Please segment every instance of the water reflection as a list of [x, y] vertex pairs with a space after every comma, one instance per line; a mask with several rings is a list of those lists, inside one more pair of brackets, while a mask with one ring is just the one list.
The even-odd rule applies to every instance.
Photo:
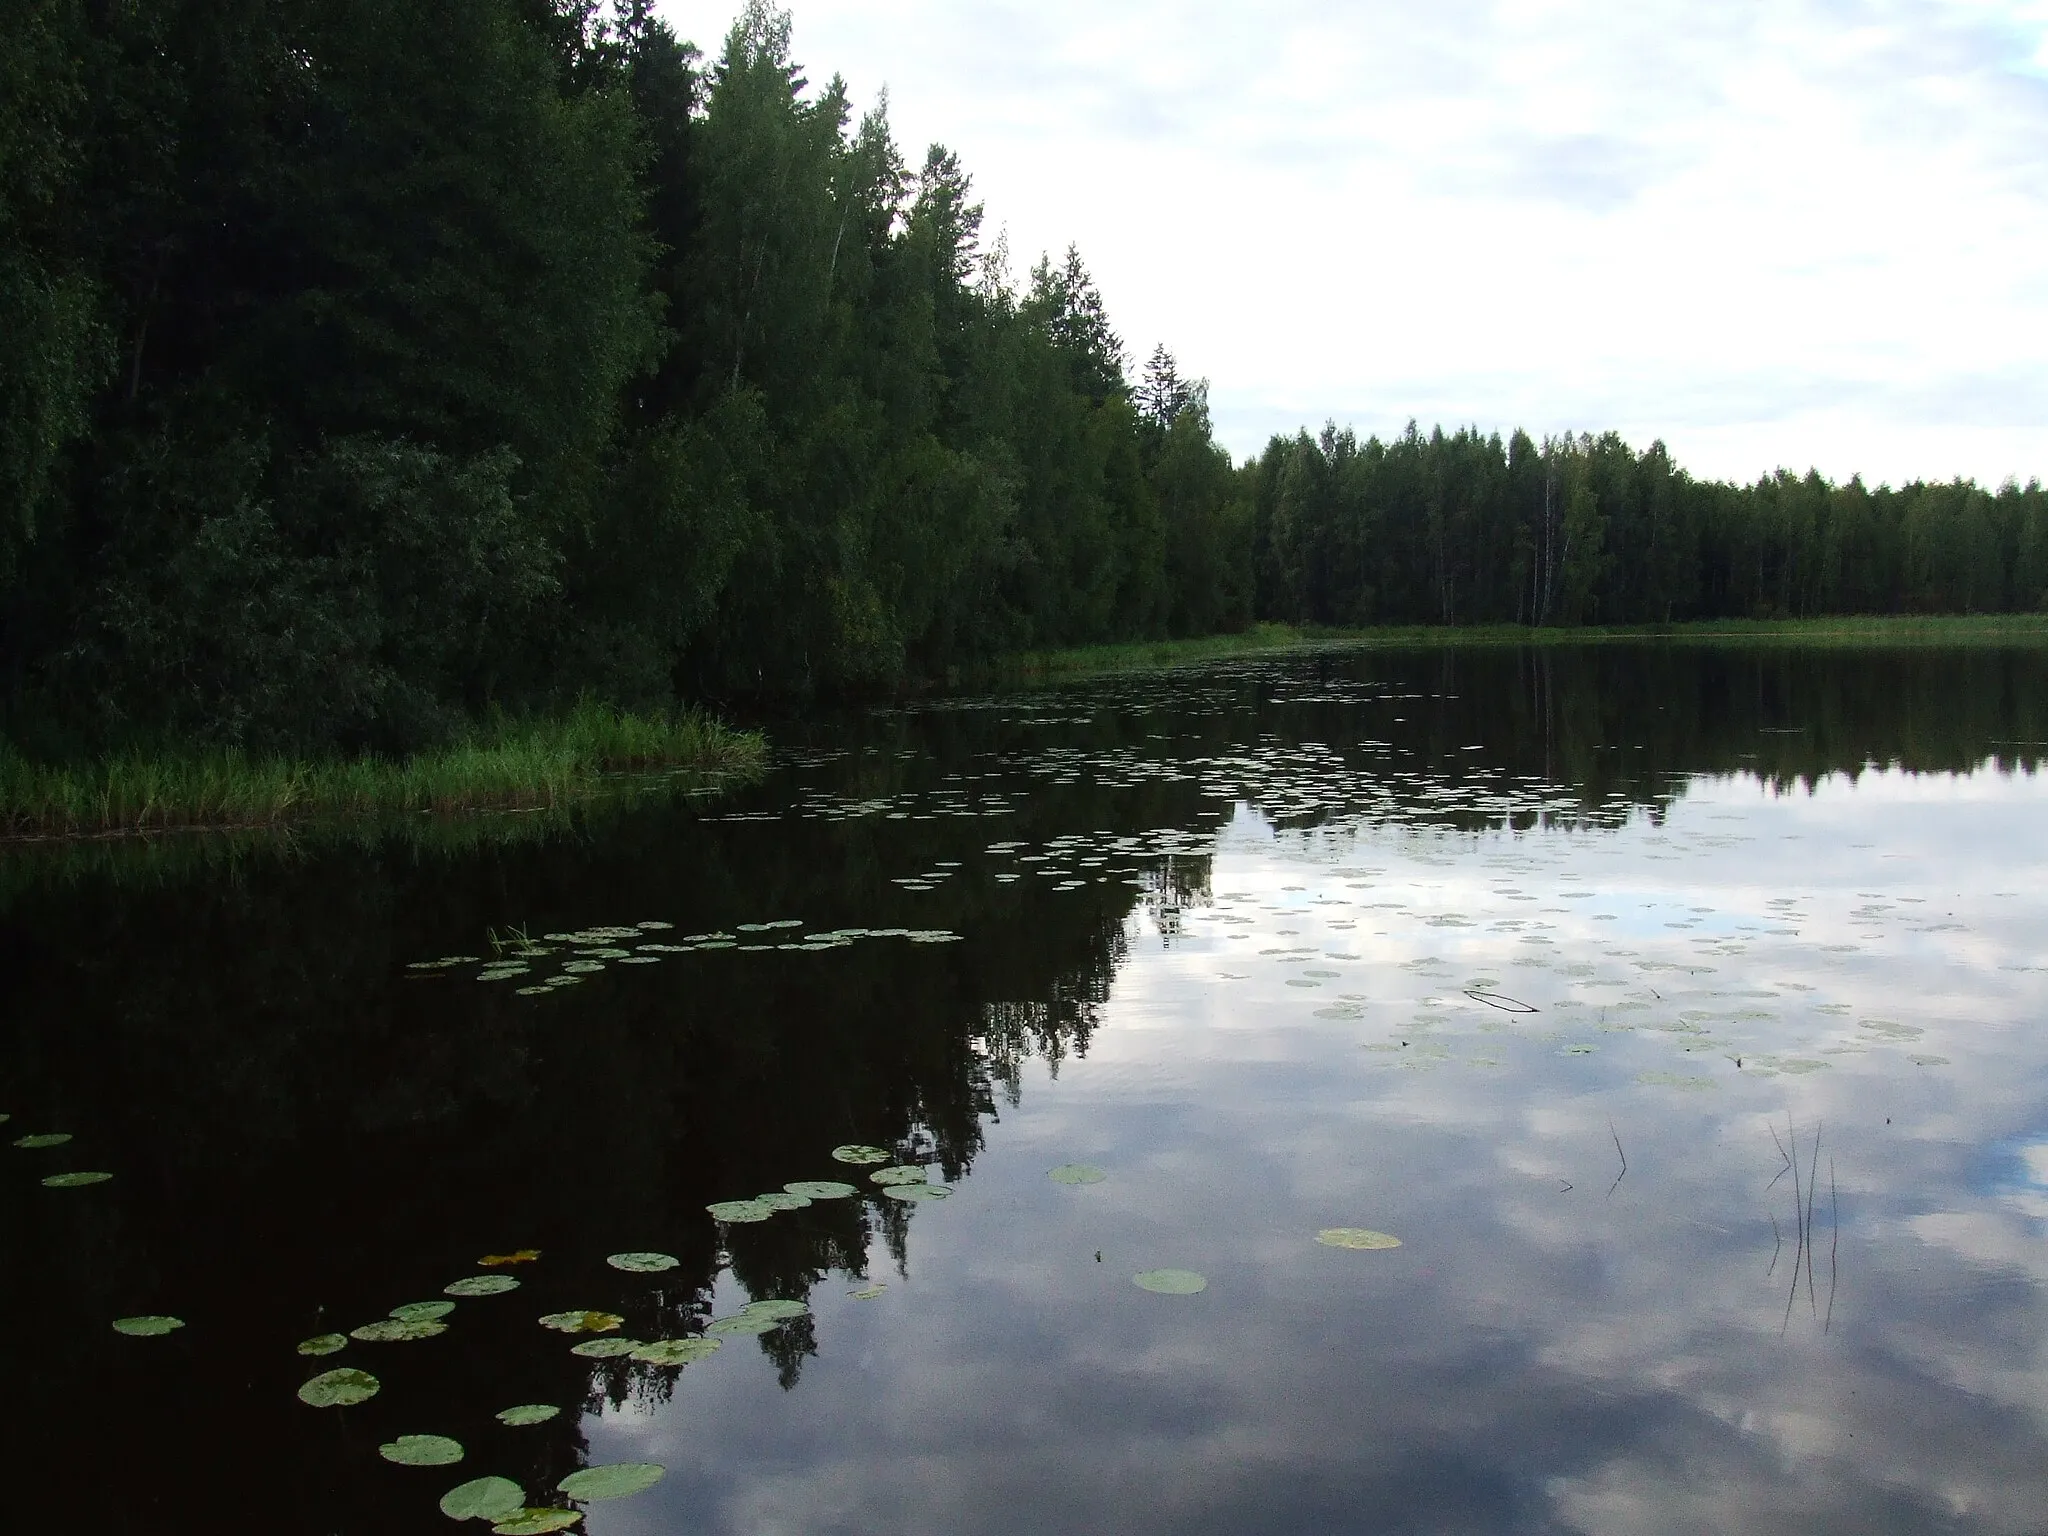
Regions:
[[[502, 1472], [538, 1495], [587, 1462], [658, 1460], [670, 1475], [654, 1492], [590, 1511], [593, 1530], [2031, 1529], [2043, 1504], [2044, 1310], [2039, 934], [2047, 682], [2040, 653], [1852, 655], [1613, 650], [1326, 654], [985, 701], [946, 701], [817, 728], [769, 782], [703, 816], [677, 811], [500, 849], [349, 848], [59, 878], [12, 870], [4, 1090], [16, 1123], [65, 1129], [115, 1183], [55, 1199], [20, 1169], [5, 1180], [7, 1359], [36, 1409], [7, 1455], [33, 1512], [106, 1531], [211, 1527], [225, 1486], [282, 1531], [439, 1529], [444, 1474], [382, 1464], [374, 1446], [398, 1433], [450, 1434], [470, 1448], [461, 1476]], [[444, 1338], [349, 1349], [387, 1384], [375, 1401], [332, 1418], [297, 1408], [295, 1340], [379, 1317], [520, 1246], [543, 1250], [513, 1295], [462, 1302]], [[562, 932], [666, 921], [647, 943], [793, 920], [776, 945], [608, 960], [554, 997], [417, 961], [488, 953], [492, 931]], [[633, 1338], [685, 1338], [749, 1297], [807, 1299], [813, 1315], [677, 1371], [578, 1359], [532, 1319], [563, 1307], [617, 1310]], [[959, 1191], [926, 1207], [870, 1196], [720, 1228], [705, 1205], [848, 1173], [831, 1147], [881, 1144]], [[1347, 1254], [1312, 1240], [1333, 1225], [1396, 1232], [1400, 1250]], [[1209, 1277], [1198, 1297], [1148, 1296], [1130, 1276], [1168, 1266]], [[108, 1319], [162, 1310], [191, 1324], [168, 1340], [121, 1339]], [[675, 1271], [622, 1276], [603, 1257], [640, 1248], [675, 1254]], [[959, 933], [955, 944], [804, 939], [883, 929]], [[492, 1416], [522, 1402], [584, 1409], [514, 1431]], [[1103, 1185], [1057, 1187], [1045, 1170], [1079, 1160], [1110, 1172]], [[111, 1454], [133, 1477], [83, 1475]]]

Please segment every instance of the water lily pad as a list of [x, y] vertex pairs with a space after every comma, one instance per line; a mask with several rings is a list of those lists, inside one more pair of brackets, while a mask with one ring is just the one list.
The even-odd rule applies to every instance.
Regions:
[[851, 1197], [859, 1193], [857, 1186], [837, 1181], [794, 1181], [783, 1186], [786, 1193], [812, 1201], [838, 1199]]
[[486, 1268], [507, 1266], [535, 1262], [542, 1256], [541, 1250], [529, 1249], [522, 1249], [510, 1253], [485, 1255], [478, 1260], [479, 1265]]
[[717, 1221], [729, 1223], [756, 1223], [769, 1220], [774, 1213], [772, 1209], [754, 1200], [736, 1200], [712, 1203], [705, 1208]]
[[739, 1315], [714, 1319], [706, 1328], [707, 1335], [758, 1335], [768, 1333], [783, 1326], [785, 1319], [755, 1315]]
[[34, 1150], [53, 1147], [65, 1144], [74, 1139], [70, 1133], [48, 1133], [25, 1136], [15, 1140], [12, 1144], [17, 1148]]
[[350, 1337], [363, 1342], [403, 1342], [416, 1341], [446, 1333], [448, 1329], [446, 1323], [436, 1320], [409, 1321], [392, 1318], [379, 1321], [351, 1330]]
[[873, 1182], [884, 1187], [928, 1182], [928, 1173], [924, 1168], [916, 1166], [895, 1166], [881, 1169], [870, 1175]]
[[444, 1287], [445, 1294], [465, 1298], [479, 1298], [504, 1294], [519, 1289], [521, 1281], [508, 1275], [484, 1275], [464, 1278]]
[[1329, 1247], [1362, 1251], [1372, 1251], [1396, 1248], [1402, 1245], [1402, 1240], [1387, 1233], [1366, 1229], [1337, 1228], [1321, 1230], [1317, 1236], [1318, 1243]]
[[660, 1366], [678, 1366], [696, 1362], [709, 1357], [722, 1347], [722, 1341], [716, 1338], [687, 1338], [657, 1341], [643, 1345], [633, 1352], [633, 1358], [642, 1363]]
[[525, 1507], [525, 1492], [519, 1484], [505, 1478], [493, 1476], [472, 1480], [449, 1490], [439, 1502], [441, 1513], [455, 1520], [481, 1519], [494, 1522], [512, 1517]]
[[679, 1268], [681, 1261], [673, 1255], [656, 1252], [628, 1252], [610, 1255], [605, 1262], [613, 1268], [630, 1273], [657, 1273]]
[[436, 1300], [410, 1303], [391, 1309], [388, 1316], [397, 1320], [409, 1322], [426, 1322], [444, 1318], [455, 1310], [455, 1302]]
[[115, 1331], [131, 1337], [154, 1337], [163, 1336], [186, 1326], [183, 1320], [172, 1316], [149, 1315], [120, 1318], [111, 1324]]
[[807, 1207], [812, 1203], [809, 1198], [784, 1191], [773, 1191], [754, 1197], [756, 1203], [775, 1213], [789, 1212]]
[[1191, 1295], [1205, 1291], [1208, 1283], [1205, 1277], [1195, 1272], [1176, 1269], [1159, 1269], [1139, 1273], [1133, 1277], [1135, 1284], [1146, 1291], [1166, 1295]]
[[742, 1305], [739, 1311], [742, 1316], [770, 1317], [783, 1320], [810, 1315], [811, 1309], [806, 1302], [790, 1299], [771, 1299], [751, 1301]]
[[1047, 1176], [1051, 1181], [1061, 1185], [1076, 1186], [1099, 1184], [1109, 1177], [1105, 1171], [1093, 1165], [1078, 1163], [1062, 1164], [1050, 1170]]
[[114, 1175], [101, 1171], [79, 1171], [44, 1177], [41, 1182], [46, 1188], [72, 1188], [99, 1184], [111, 1180]]
[[542, 1536], [571, 1528], [583, 1519], [580, 1512], [553, 1508], [522, 1508], [518, 1512], [492, 1525], [494, 1536]]
[[312, 1337], [302, 1341], [296, 1347], [296, 1352], [303, 1356], [324, 1356], [337, 1353], [346, 1348], [348, 1340], [344, 1334], [329, 1333]]
[[572, 1347], [570, 1353], [584, 1358], [595, 1359], [613, 1359], [632, 1354], [642, 1346], [642, 1341], [621, 1337], [591, 1339]]
[[854, 1300], [865, 1301], [876, 1299], [885, 1293], [887, 1286], [878, 1283], [862, 1287], [848, 1292], [849, 1297]]
[[902, 1201], [938, 1201], [949, 1197], [952, 1191], [948, 1186], [926, 1183], [893, 1185], [885, 1187], [881, 1192], [887, 1197]]
[[620, 1315], [594, 1311], [568, 1311], [545, 1315], [538, 1319], [541, 1325], [565, 1333], [595, 1333], [616, 1331], [625, 1320]]
[[316, 1407], [350, 1406], [361, 1403], [376, 1395], [382, 1386], [377, 1377], [361, 1370], [344, 1368], [326, 1372], [303, 1383], [296, 1393], [303, 1402]]
[[882, 1148], [861, 1144], [849, 1144], [834, 1148], [830, 1155], [833, 1159], [844, 1163], [856, 1165], [880, 1164], [889, 1162], [893, 1154]]
[[550, 1421], [559, 1416], [561, 1409], [555, 1405], [532, 1404], [516, 1406], [501, 1411], [494, 1416], [502, 1423], [512, 1427], [529, 1427]]
[[658, 1483], [665, 1474], [665, 1467], [650, 1463], [624, 1463], [588, 1468], [565, 1477], [557, 1486], [559, 1491], [570, 1497], [586, 1502], [620, 1499], [642, 1492]]
[[391, 1442], [380, 1445], [379, 1453], [385, 1460], [401, 1465], [421, 1467], [435, 1467], [455, 1464], [463, 1459], [465, 1452], [461, 1443], [447, 1437], [432, 1435], [403, 1435]]

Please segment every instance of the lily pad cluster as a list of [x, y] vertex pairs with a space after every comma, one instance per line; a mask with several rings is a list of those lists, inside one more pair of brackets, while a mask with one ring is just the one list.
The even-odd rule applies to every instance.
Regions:
[[501, 943], [496, 957], [485, 962], [475, 955], [454, 955], [409, 963], [407, 970], [425, 979], [475, 965], [477, 982], [496, 983], [534, 978], [538, 966], [552, 967], [554, 973], [513, 989], [521, 996], [546, 996], [570, 988], [614, 965], [653, 966], [670, 957], [705, 951], [775, 952], [818, 952], [847, 947], [861, 941], [899, 939], [916, 944], [959, 943], [964, 936], [948, 929], [876, 928], [847, 927], [809, 932], [801, 918], [737, 924], [734, 929], [684, 935], [674, 939], [651, 937], [671, 933], [675, 924], [662, 920], [645, 920], [629, 926], [598, 926]]

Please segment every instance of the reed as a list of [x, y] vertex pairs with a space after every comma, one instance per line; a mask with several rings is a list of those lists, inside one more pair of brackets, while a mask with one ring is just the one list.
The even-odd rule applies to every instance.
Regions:
[[757, 733], [738, 731], [693, 708], [669, 713], [634, 713], [585, 699], [561, 718], [492, 719], [443, 747], [397, 759], [371, 756], [315, 760], [251, 754], [230, 748], [122, 752], [87, 762], [35, 763], [0, 742], [0, 839], [74, 838], [187, 829], [266, 827], [310, 819], [556, 806], [627, 788], [655, 773], [742, 774], [759, 768], [766, 746]]

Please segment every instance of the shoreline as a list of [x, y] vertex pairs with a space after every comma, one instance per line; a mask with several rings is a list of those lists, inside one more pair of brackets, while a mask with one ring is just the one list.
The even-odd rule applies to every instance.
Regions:
[[1515, 626], [1396, 626], [1357, 628], [1261, 624], [1241, 633], [1172, 640], [1136, 641], [1017, 654], [999, 665], [998, 676], [1034, 682], [1115, 671], [1140, 670], [1287, 650], [1320, 647], [1415, 649], [1485, 646], [1546, 647], [1646, 642], [1745, 643], [1847, 647], [2048, 644], [2048, 614], [1988, 614], [1955, 616], [1835, 616], [1785, 620], [1704, 620], [1666, 625], [1547, 627]]
[[681, 778], [747, 776], [759, 770], [768, 755], [765, 739], [690, 708], [665, 715], [639, 715], [585, 702], [560, 720], [496, 721], [443, 748], [395, 758], [311, 759], [256, 755], [228, 748], [125, 752], [76, 763], [33, 763], [0, 746], [0, 851], [146, 837], [279, 831], [335, 822], [376, 822], [401, 817], [532, 813], [673, 785]]

